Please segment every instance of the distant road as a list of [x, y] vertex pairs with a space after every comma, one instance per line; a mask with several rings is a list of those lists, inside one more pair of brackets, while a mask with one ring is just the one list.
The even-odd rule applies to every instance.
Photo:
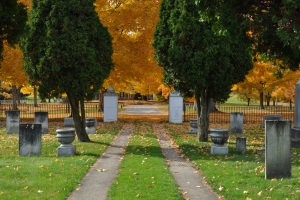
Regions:
[[123, 111], [118, 112], [121, 114], [163, 114], [163, 112], [154, 106], [152, 105], [126, 105], [124, 108], [126, 109]]

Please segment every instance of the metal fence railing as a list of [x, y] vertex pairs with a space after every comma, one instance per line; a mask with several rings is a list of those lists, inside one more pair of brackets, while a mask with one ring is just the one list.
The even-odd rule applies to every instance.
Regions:
[[[270, 115], [274, 114], [283, 116], [283, 119], [288, 120], [294, 121], [294, 107], [282, 106], [269, 106], [264, 108], [266, 109], [262, 109], [258, 106], [231, 106], [221, 105], [217, 107], [218, 110], [210, 113], [210, 122], [215, 123], [230, 123], [230, 113], [234, 112], [238, 112], [243, 113], [243, 122], [246, 124], [252, 124], [250, 123], [256, 124], [263, 123], [263, 117], [266, 115]], [[196, 110], [194, 106], [194, 104], [188, 103], [184, 105], [184, 121], [189, 121], [190, 118], [195, 118], [197, 117]]]
[[[287, 107], [283, 106], [275, 106], [265, 107], [265, 109], [262, 109], [258, 106], [229, 106], [221, 105], [217, 107], [218, 111], [210, 113], [210, 122], [215, 123], [230, 123], [230, 113], [235, 112], [239, 112], [243, 113], [243, 120], [245, 124], [256, 124], [263, 123], [263, 119], [264, 115], [279, 114], [283, 116], [283, 119], [288, 120], [294, 121], [294, 108]], [[37, 107], [32, 104], [19, 104], [18, 108], [20, 111], [20, 119], [34, 119], [34, 112], [48, 112], [48, 118], [53, 120], [65, 118], [71, 116], [71, 109], [68, 103], [39, 103]], [[85, 107], [86, 117], [91, 117], [99, 119], [103, 119], [103, 112], [99, 111], [98, 103], [85, 103]], [[192, 118], [197, 118], [196, 110], [193, 103], [185, 103], [183, 109], [183, 121], [188, 122]], [[5, 120], [6, 116], [6, 111], [12, 109], [12, 104], [0, 104], [0, 120]], [[164, 121], [167, 121], [167, 116], [164, 116]], [[152, 115], [148, 117], [156, 117]]]

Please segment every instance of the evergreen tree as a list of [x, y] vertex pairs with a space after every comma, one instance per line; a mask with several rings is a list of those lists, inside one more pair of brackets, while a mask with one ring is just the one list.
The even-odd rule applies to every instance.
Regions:
[[[250, 52], [250, 43], [246, 38], [246, 29], [243, 27], [236, 28], [236, 33], [230, 28], [246, 19], [241, 18], [232, 20], [229, 24], [223, 23], [231, 20], [224, 20], [217, 9], [211, 10], [207, 13], [195, 1], [164, 0], [161, 7], [160, 14], [160, 20], [157, 25], [154, 37], [154, 41], [155, 56], [159, 65], [164, 68], [164, 79], [165, 83], [172, 86], [186, 96], [191, 93], [195, 95], [198, 109], [198, 137], [200, 141], [208, 141], [209, 116], [208, 107], [210, 99], [221, 102], [227, 99], [231, 91], [232, 84], [243, 80], [245, 75], [252, 67], [252, 62]], [[226, 9], [230, 9], [231, 5], [227, 5]]]
[[112, 57], [112, 39], [106, 28], [100, 22], [94, 7], [93, 0], [80, 1], [76, 0], [33, 0], [28, 27], [28, 35], [24, 40], [22, 46], [25, 64], [24, 69], [28, 74], [31, 83], [39, 86], [39, 93], [44, 97], [50, 94], [59, 94], [66, 93], [70, 103], [76, 131], [79, 140], [84, 142], [90, 140], [85, 131], [85, 122], [84, 99], [90, 100], [100, 88], [105, 78], [107, 78], [113, 66]]
[[16, 0], [0, 0], [0, 68], [1, 66], [1, 62], [3, 58], [2, 55], [4, 44], [3, 45], [4, 40], [8, 42], [8, 44], [12, 45], [16, 44], [23, 31], [27, 18], [27, 13], [24, 4], [16, 2], [18, 1]]

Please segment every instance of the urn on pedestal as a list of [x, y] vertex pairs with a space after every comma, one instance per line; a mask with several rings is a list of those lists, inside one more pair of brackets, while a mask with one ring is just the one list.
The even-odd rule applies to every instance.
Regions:
[[57, 149], [58, 153], [56, 154], [59, 156], [70, 156], [75, 155], [76, 151], [76, 149], [74, 145], [72, 145], [72, 143], [75, 139], [75, 129], [73, 128], [64, 128], [62, 129], [58, 129], [56, 130], [57, 134], [57, 138], [58, 140], [61, 144]]
[[209, 129], [210, 137], [213, 143], [214, 143], [211, 148], [211, 154], [215, 155], [220, 154], [228, 154], [228, 147], [224, 145], [227, 141], [229, 136], [228, 135], [228, 130], [226, 129]]

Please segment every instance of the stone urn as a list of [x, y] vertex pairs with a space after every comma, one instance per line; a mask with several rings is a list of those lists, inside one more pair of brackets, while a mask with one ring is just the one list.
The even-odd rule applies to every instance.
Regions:
[[228, 138], [228, 130], [226, 129], [211, 129], [209, 130], [210, 136], [210, 137], [213, 143], [217, 145], [223, 145], [227, 142]]
[[198, 125], [197, 126], [198, 119], [196, 118], [191, 118], [190, 121], [190, 127], [191, 127], [189, 131], [189, 133], [193, 133], [193, 134], [197, 133]]
[[84, 121], [86, 122], [86, 126], [85, 129], [88, 134], [92, 134], [95, 133], [95, 120], [91, 118], [88, 118]]
[[72, 143], [75, 139], [75, 129], [73, 128], [65, 128], [61, 129], [58, 129], [56, 130], [57, 136], [56, 136], [58, 140], [61, 144], [58, 148], [58, 156], [71, 156], [75, 154], [76, 150], [74, 145], [72, 145]]

